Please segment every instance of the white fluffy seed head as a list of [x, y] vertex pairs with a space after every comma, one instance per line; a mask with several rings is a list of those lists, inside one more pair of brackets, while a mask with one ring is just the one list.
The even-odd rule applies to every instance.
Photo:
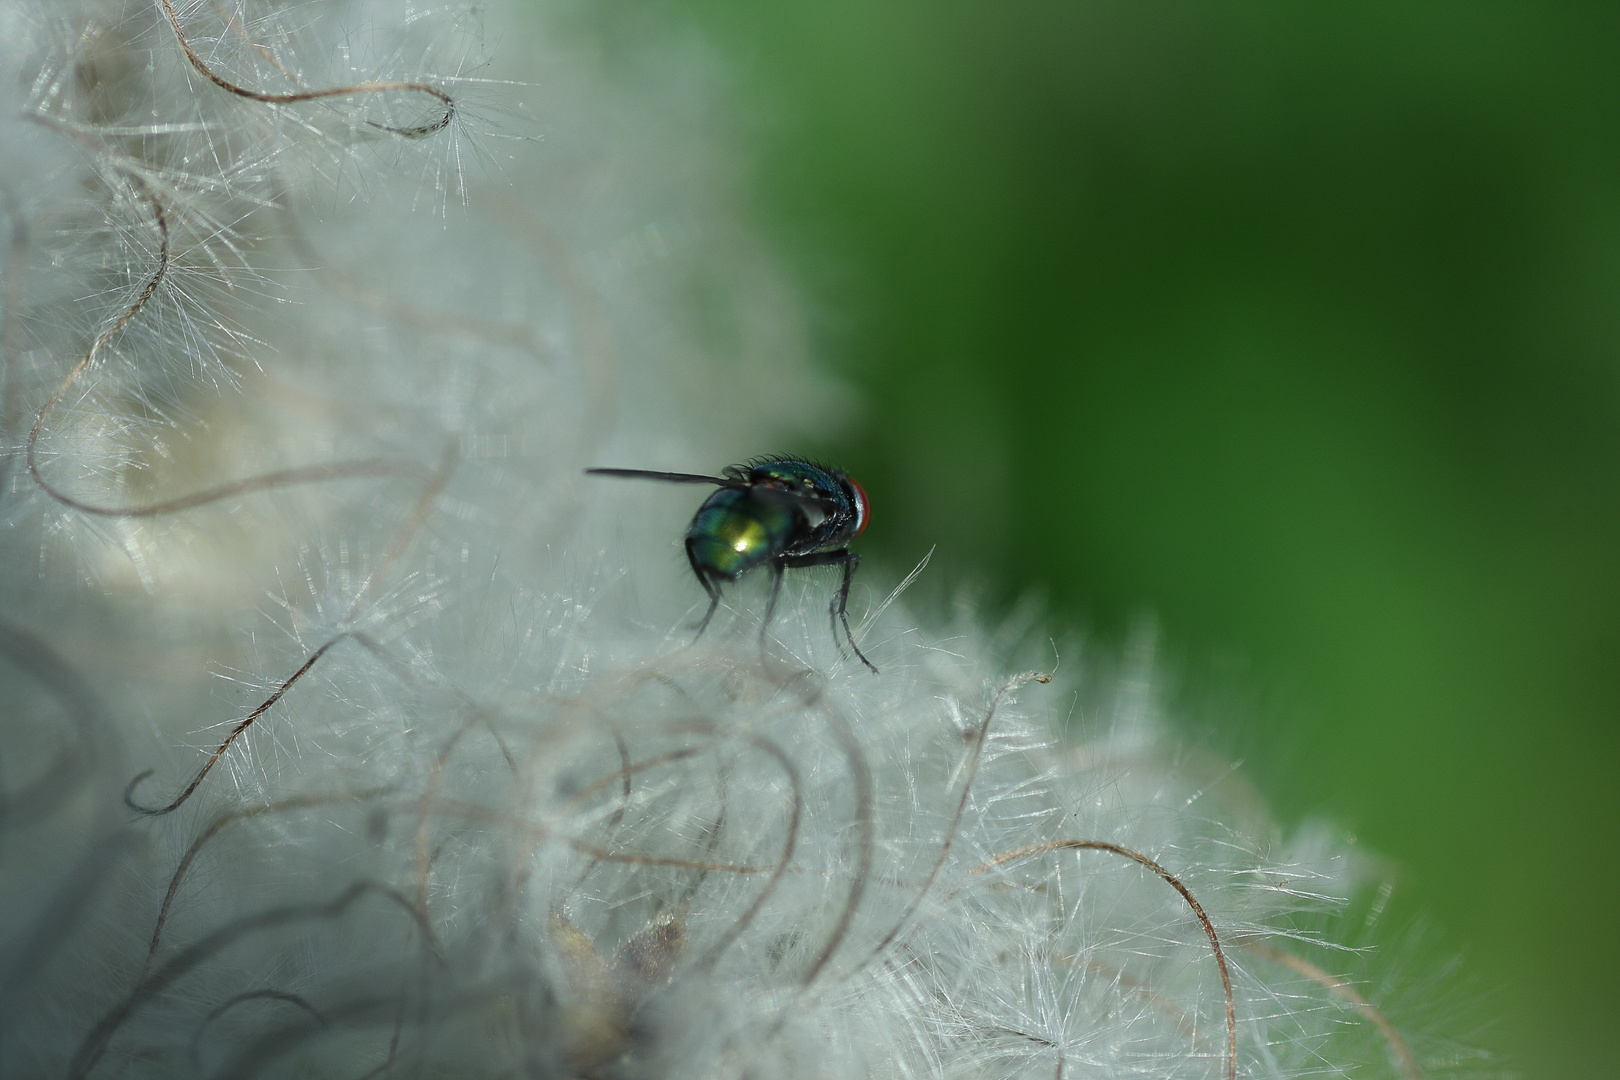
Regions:
[[1156, 709], [1150, 649], [1115, 665], [1080, 648], [1052, 679], [972, 620], [923, 629], [859, 580], [851, 611], [875, 677], [833, 641], [825, 575], [791, 580], [765, 646], [754, 638], [763, 598], [746, 582], [696, 645], [688, 629], [702, 598], [674, 546], [696, 490], [583, 477], [585, 465], [707, 469], [838, 413], [839, 392], [804, 367], [792, 301], [734, 214], [735, 161], [702, 123], [710, 78], [702, 53], [665, 47], [655, 97], [603, 79], [578, 18], [518, 4], [467, 10], [390, 3], [13, 2], [0, 7], [0, 175], [6, 202], [0, 716], [0, 1071], [9, 1076], [1148, 1077], [1419, 1075], [1410, 1044], [1345, 973], [1354, 960], [1317, 936], [1365, 878], [1316, 833], [1285, 843], [1230, 771], [1170, 743]]

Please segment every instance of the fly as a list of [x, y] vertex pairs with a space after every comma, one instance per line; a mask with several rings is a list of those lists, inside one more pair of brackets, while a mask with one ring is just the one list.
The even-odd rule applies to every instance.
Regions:
[[690, 566], [711, 600], [696, 633], [702, 635], [718, 607], [721, 582], [733, 582], [755, 567], [769, 564], [774, 574], [760, 634], [762, 642], [771, 623], [785, 570], [828, 565], [842, 566], [842, 582], [829, 608], [835, 642], [840, 625], [853, 652], [874, 674], [877, 670], [855, 644], [847, 619], [847, 598], [860, 558], [847, 545], [865, 530], [870, 516], [868, 497], [859, 484], [842, 471], [791, 458], [771, 457], [725, 468], [720, 476], [627, 469], [591, 468], [586, 473], [682, 483], [715, 485], [718, 489], [704, 500], [688, 528], [684, 543]]

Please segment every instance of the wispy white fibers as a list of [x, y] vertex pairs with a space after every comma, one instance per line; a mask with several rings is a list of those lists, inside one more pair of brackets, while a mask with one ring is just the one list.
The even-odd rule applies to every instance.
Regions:
[[1321, 938], [1363, 883], [1330, 845], [1283, 842], [1230, 771], [1174, 749], [1159, 726], [1147, 649], [1122, 662], [1024, 656], [973, 621], [927, 628], [858, 589], [861, 644], [882, 675], [841, 654], [826, 623], [827, 581], [791, 584], [767, 648], [757, 645], [758, 596], [743, 587], [701, 643], [689, 642], [700, 594], [675, 547], [693, 490], [586, 480], [587, 464], [710, 470], [826, 421], [841, 399], [803, 364], [792, 303], [737, 214], [736, 158], [724, 149], [713, 71], [697, 48], [650, 38], [608, 78], [593, 22], [576, 8], [191, 0], [0, 3], [4, 501], [0, 505], [0, 1072], [9, 1077], [1253, 1077], [1421, 1075], [1425, 1054], [1379, 1006], [1378, 985], [1344, 979], [1367, 961]]

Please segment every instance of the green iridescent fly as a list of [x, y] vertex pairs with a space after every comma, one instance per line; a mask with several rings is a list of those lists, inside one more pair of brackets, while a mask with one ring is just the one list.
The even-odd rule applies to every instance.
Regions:
[[718, 608], [721, 581], [733, 582], [757, 566], [769, 565], [774, 574], [761, 631], [762, 641], [769, 628], [785, 570], [826, 565], [842, 566], [842, 583], [829, 608], [835, 641], [839, 626], [854, 653], [874, 674], [877, 670], [858, 648], [848, 625], [847, 600], [853, 576], [860, 563], [860, 556], [848, 550], [848, 544], [865, 530], [870, 517], [868, 497], [860, 485], [844, 472], [798, 459], [774, 456], [726, 468], [720, 476], [597, 467], [586, 471], [591, 474], [718, 486], [699, 508], [686, 532], [685, 547], [691, 568], [711, 600], [697, 631], [701, 636]]

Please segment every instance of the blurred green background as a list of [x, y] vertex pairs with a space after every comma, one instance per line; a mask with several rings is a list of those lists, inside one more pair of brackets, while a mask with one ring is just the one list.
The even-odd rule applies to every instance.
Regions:
[[1435, 988], [1471, 1005], [1439, 1012], [1504, 1068], [1534, 1080], [1615, 1077], [1620, 923], [1612, 914], [1620, 873], [1620, 241], [1620, 5], [1060, 3], [837, 0], [779, 5], [739, 0], [673, 0], [675, 13], [717, 41], [737, 79], [754, 166], [754, 209], [811, 294], [818, 350], [864, 393], [865, 410], [826, 451], [864, 480], [877, 522], [861, 546], [896, 576], [937, 543], [936, 581], [979, 580], [995, 604], [1042, 589], [1061, 619], [1117, 642], [1137, 611], [1155, 610], [1188, 694], [1221, 722], [1197, 734], [1238, 757], [1288, 821], [1324, 814], [1400, 867], [1397, 901], [1444, 931], [1431, 957], [1460, 954], [1471, 979]]

